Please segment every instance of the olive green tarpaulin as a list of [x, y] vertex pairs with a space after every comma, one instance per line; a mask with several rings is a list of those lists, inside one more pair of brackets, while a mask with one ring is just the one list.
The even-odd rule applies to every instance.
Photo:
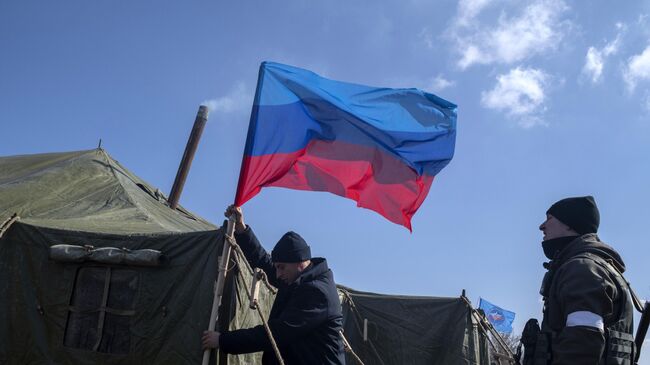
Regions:
[[[201, 364], [201, 334], [208, 326], [218, 259], [224, 243], [222, 229], [181, 208], [171, 209], [162, 193], [124, 168], [101, 149], [76, 152], [0, 157], [0, 224], [16, 213], [20, 218], [0, 238], [0, 364]], [[341, 287], [345, 335], [365, 364], [405, 365], [410, 364], [487, 364], [486, 336], [476, 328], [471, 319], [471, 307], [459, 298], [408, 297], [365, 293]], [[217, 328], [248, 328], [261, 323], [256, 311], [250, 309], [248, 294], [252, 278], [242, 258], [232, 254]], [[87, 246], [89, 252], [107, 254], [140, 250], [157, 250], [165, 257], [156, 266], [111, 264], [101, 261], [70, 262], [60, 250], [50, 258], [50, 246], [71, 244], [78, 255], [80, 247]], [[261, 353], [243, 355], [214, 354], [212, 364], [260, 364]], [[274, 300], [272, 293], [262, 284], [259, 302], [266, 317]], [[363, 340], [364, 319], [367, 323], [368, 341]], [[356, 364], [349, 356], [347, 364]]]
[[[217, 257], [221, 252], [224, 236], [219, 228], [181, 208], [174, 210], [169, 207], [163, 194], [121, 166], [104, 151], [98, 149], [78, 152], [0, 157], [0, 224], [15, 213], [21, 218], [11, 225], [0, 239], [0, 364], [200, 364], [202, 356], [200, 337], [208, 324], [217, 269]], [[130, 250], [158, 250], [166, 258], [159, 266], [120, 265], [89, 261], [74, 263], [50, 259], [49, 248], [54, 245], [92, 246], [96, 249], [111, 247], [111, 252]], [[229, 279], [226, 284], [219, 327], [243, 328], [259, 324], [256, 313], [248, 308], [247, 290], [252, 278], [237, 256], [233, 256], [229, 264]], [[242, 356], [213, 356], [213, 363], [245, 364], [258, 362], [260, 354]], [[267, 315], [273, 299], [268, 290], [262, 290], [262, 304]]]
[[170, 209], [163, 194], [124, 168], [101, 149], [86, 151], [0, 157], [0, 221], [16, 212], [23, 221], [37, 226], [79, 231], [117, 234], [179, 233], [214, 230], [218, 228], [181, 208], [174, 210]]
[[[463, 298], [426, 297], [390, 295], [362, 292], [339, 286], [339, 292], [343, 304], [344, 326], [344, 334], [352, 348], [365, 364], [388, 365], [484, 365], [488, 365], [488, 352], [485, 343], [485, 334], [477, 329], [472, 320], [472, 309]], [[347, 364], [355, 364], [354, 358], [347, 356]], [[364, 341], [364, 326], [366, 337]]]

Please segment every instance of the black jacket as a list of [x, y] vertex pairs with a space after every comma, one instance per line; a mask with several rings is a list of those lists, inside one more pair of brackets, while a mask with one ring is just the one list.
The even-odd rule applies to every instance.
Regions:
[[[286, 365], [318, 365], [322, 364], [335, 365], [345, 364], [343, 345], [339, 332], [342, 328], [342, 310], [332, 272], [323, 258], [313, 258], [310, 265], [293, 284], [287, 285], [276, 279], [276, 273], [269, 254], [264, 250], [249, 226], [244, 232], [235, 237], [251, 266], [263, 269], [272, 285], [276, 286], [278, 290], [268, 321], [270, 327]], [[252, 328], [232, 331], [221, 334], [219, 341], [220, 349], [226, 353], [237, 354], [264, 351], [262, 363], [266, 365], [277, 364], [276, 358], [263, 326], [257, 326]]]
[[[551, 334], [552, 364], [557, 365], [604, 364], [607, 356], [615, 356], [624, 357], [624, 354], [610, 351], [618, 344], [628, 346], [633, 330], [632, 316], [633, 310], [628, 288], [615, 271], [622, 273], [625, 269], [623, 261], [617, 252], [599, 240], [596, 234], [587, 234], [575, 239], [552, 260], [542, 288], [545, 304], [542, 330]], [[578, 325], [566, 326], [569, 314], [578, 312], [589, 315], [594, 314], [602, 318], [602, 331], [593, 325]], [[613, 330], [627, 340], [610, 338]], [[629, 361], [611, 363], [630, 364]]]

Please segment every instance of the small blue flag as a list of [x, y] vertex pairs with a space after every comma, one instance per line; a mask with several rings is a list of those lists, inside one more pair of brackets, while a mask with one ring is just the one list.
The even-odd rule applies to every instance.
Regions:
[[479, 308], [484, 311], [485, 315], [488, 320], [498, 332], [507, 333], [511, 333], [513, 329], [512, 327], [512, 323], [515, 317], [515, 313], [501, 308], [481, 298], [480, 297]]

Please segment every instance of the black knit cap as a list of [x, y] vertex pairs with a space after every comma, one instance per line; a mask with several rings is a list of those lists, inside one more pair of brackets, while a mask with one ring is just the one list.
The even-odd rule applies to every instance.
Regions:
[[302, 262], [311, 259], [311, 252], [310, 248], [304, 239], [297, 233], [290, 231], [283, 235], [275, 246], [271, 254], [273, 262], [292, 263]]
[[547, 213], [553, 216], [580, 234], [596, 233], [598, 229], [600, 221], [600, 215], [593, 196], [585, 196], [583, 197], [574, 197], [563, 199], [555, 203], [548, 209]]

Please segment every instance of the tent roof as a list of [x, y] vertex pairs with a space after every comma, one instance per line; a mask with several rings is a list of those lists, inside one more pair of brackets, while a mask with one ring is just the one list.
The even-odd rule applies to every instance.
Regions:
[[349, 295], [355, 298], [367, 298], [371, 300], [385, 300], [389, 299], [402, 300], [418, 300], [436, 303], [457, 302], [461, 297], [446, 297], [424, 296], [392, 294], [377, 293], [357, 290], [340, 284], [338, 283], [337, 288], [340, 293], [344, 295]]
[[180, 207], [174, 210], [169, 207], [165, 196], [158, 190], [139, 178], [121, 165], [102, 149], [95, 150], [0, 157], [0, 222], [17, 213], [24, 222], [34, 225], [69, 230], [121, 234], [176, 233], [213, 230], [217, 227]]

